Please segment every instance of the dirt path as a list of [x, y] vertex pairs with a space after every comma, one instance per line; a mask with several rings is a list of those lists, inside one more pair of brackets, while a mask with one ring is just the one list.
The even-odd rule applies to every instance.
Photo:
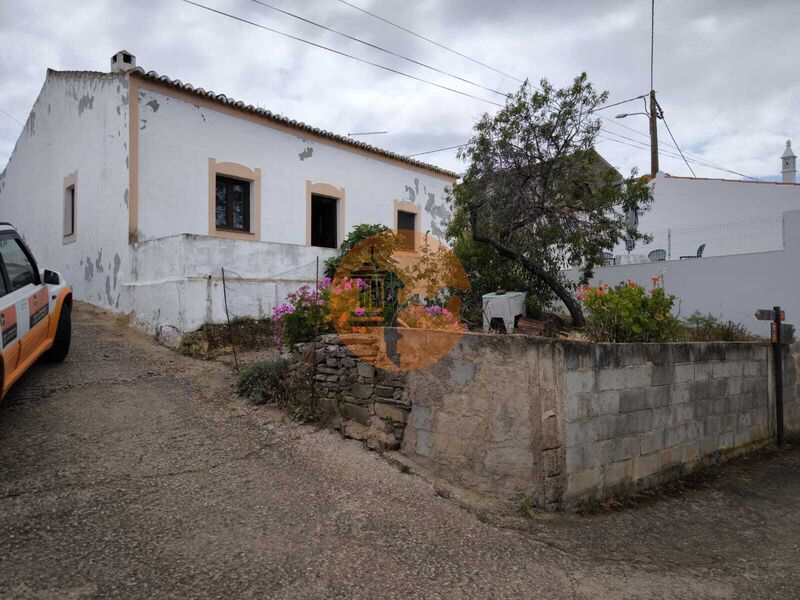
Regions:
[[273, 411], [245, 406], [233, 397], [225, 366], [178, 357], [100, 311], [82, 305], [76, 310], [73, 354], [61, 365], [41, 364], [24, 377], [0, 408], [0, 597], [5, 598], [551, 598], [613, 598], [800, 597], [800, 451], [739, 463], [695, 489], [631, 509], [589, 516], [540, 516], [511, 529], [489, 524], [442, 497], [418, 477], [403, 474], [376, 455], [329, 433], [282, 423]]

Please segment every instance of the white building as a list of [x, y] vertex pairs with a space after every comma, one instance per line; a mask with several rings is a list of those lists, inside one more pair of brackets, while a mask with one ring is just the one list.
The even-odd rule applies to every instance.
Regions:
[[[796, 183], [795, 157], [788, 140], [781, 159], [782, 182], [679, 177], [659, 172], [651, 184], [654, 199], [650, 209], [639, 218], [639, 229], [652, 235], [654, 242], [636, 247], [633, 253], [645, 256], [654, 250], [663, 249], [670, 259], [695, 254], [700, 245], [705, 245], [704, 256], [715, 256], [749, 252], [776, 250], [781, 246], [781, 215], [785, 212], [800, 209], [800, 184]], [[615, 249], [616, 254], [626, 253], [623, 247]]]
[[0, 180], [0, 219], [17, 225], [39, 260], [64, 274], [79, 299], [131, 315], [150, 330], [169, 324], [184, 332], [225, 318], [220, 269], [232, 280], [229, 301], [233, 315], [264, 315], [292, 289], [315, 279], [316, 261], [332, 256], [348, 231], [359, 223], [377, 223], [441, 235], [444, 222], [449, 216], [443, 193], [457, 179], [454, 173], [301, 123], [136, 67], [135, 57], [123, 50], [111, 58], [111, 72], [47, 71], [47, 78]]

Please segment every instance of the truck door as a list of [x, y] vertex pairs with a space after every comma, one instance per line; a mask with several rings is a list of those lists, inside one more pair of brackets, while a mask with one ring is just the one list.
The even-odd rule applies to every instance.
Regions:
[[20, 343], [18, 361], [20, 365], [38, 349], [42, 346], [46, 338], [49, 325], [49, 306], [46, 287], [42, 284], [35, 262], [27, 249], [14, 233], [0, 238], [0, 257], [6, 283], [10, 292], [3, 298], [9, 305], [13, 302], [16, 314], [17, 335]]
[[[0, 272], [0, 333], [2, 337], [0, 343], [1, 350], [6, 379], [14, 372], [17, 367], [19, 355], [19, 341], [17, 321], [16, 306], [14, 301], [9, 295], [5, 280]], [[0, 381], [0, 386], [4, 383]]]

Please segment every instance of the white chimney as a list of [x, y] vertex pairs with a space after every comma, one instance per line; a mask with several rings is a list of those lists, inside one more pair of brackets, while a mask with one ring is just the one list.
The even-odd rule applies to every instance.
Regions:
[[129, 71], [136, 67], [136, 57], [130, 53], [124, 50], [121, 50], [111, 57], [111, 72], [113, 73]]
[[782, 183], [795, 183], [797, 170], [796, 167], [796, 157], [791, 147], [791, 141], [787, 139], [785, 150], [781, 157], [782, 161]]

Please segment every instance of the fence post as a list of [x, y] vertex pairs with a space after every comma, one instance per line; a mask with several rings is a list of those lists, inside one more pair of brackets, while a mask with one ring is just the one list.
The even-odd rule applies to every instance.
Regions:
[[672, 243], [671, 236], [671, 229], [668, 229], [667, 234], [668, 234], [667, 255], [667, 259], [671, 261], [671, 247]]
[[774, 320], [772, 324], [773, 329], [772, 334], [774, 373], [775, 381], [777, 446], [782, 449], [784, 445], [784, 416], [783, 393], [783, 372], [782, 349], [782, 320], [781, 309], [778, 305], [773, 308], [774, 314]]
[[229, 314], [227, 299], [226, 283], [224, 267], [222, 267], [221, 270], [222, 274], [223, 294], [226, 317], [228, 331], [233, 353], [236, 371], [239, 373], [239, 365], [231, 325]]

